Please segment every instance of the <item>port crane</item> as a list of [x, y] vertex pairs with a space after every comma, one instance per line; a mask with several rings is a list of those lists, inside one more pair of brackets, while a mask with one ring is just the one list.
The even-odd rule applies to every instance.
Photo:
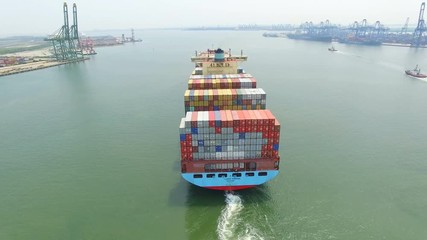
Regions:
[[400, 34], [406, 34], [408, 30], [409, 19], [410, 19], [408, 16], [404, 25], [401, 30]]
[[363, 39], [367, 38], [371, 39], [372, 38], [380, 38], [385, 32], [389, 30], [388, 28], [383, 25], [380, 21], [376, 21], [374, 25], [368, 25], [367, 19], [363, 19], [360, 24], [357, 20], [347, 29], [352, 30], [354, 37]]
[[424, 45], [426, 44], [425, 39], [423, 42], [423, 36], [427, 29], [426, 26], [423, 16], [424, 16], [425, 4], [425, 2], [424, 1], [421, 5], [419, 15], [418, 22], [417, 26], [414, 31], [412, 40], [411, 47], [419, 47], [420, 45]]
[[314, 37], [317, 36], [328, 36], [333, 37], [334, 33], [334, 30], [338, 29], [335, 25], [331, 25], [328, 19], [325, 22], [321, 21], [320, 23], [316, 25], [311, 22], [306, 22], [300, 25], [299, 29], [301, 29], [304, 33]]
[[64, 23], [62, 27], [53, 34], [48, 36], [45, 40], [52, 42], [53, 49], [54, 55], [57, 61], [76, 61], [83, 60], [83, 56], [82, 52], [80, 48], [80, 43], [78, 31], [77, 12], [77, 7], [75, 3], [73, 5], [73, 25], [69, 25], [68, 11], [68, 7], [65, 1], [63, 7], [64, 19]]
[[390, 29], [386, 27], [379, 21], [376, 21], [374, 25], [371, 30], [371, 38], [373, 34], [374, 37], [375, 35], [375, 38], [379, 38], [383, 37], [384, 33]]

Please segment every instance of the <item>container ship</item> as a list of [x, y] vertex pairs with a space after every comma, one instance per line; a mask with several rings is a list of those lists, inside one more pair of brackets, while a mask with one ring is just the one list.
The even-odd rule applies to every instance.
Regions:
[[306, 33], [296, 34], [291, 34], [291, 33], [286, 35], [289, 39], [302, 40], [314, 41], [327, 42], [331, 42], [332, 40], [332, 36], [330, 35], [310, 34]]
[[266, 106], [266, 94], [263, 89], [257, 87], [257, 80], [238, 66], [248, 59], [245, 55], [231, 55], [231, 50], [225, 51], [221, 49], [213, 50], [209, 49], [195, 54], [190, 60], [195, 63], [195, 68], [188, 81], [188, 88], [184, 94], [185, 117], [181, 119], [179, 128], [181, 157], [181, 175], [187, 181], [198, 186], [215, 190], [239, 190], [253, 187], [265, 183], [278, 175], [280, 159], [279, 153], [280, 123]]

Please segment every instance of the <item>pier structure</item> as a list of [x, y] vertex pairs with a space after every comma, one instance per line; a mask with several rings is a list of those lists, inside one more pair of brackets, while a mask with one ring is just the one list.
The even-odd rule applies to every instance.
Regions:
[[339, 42], [344, 43], [354, 44], [373, 45], [379, 45], [383, 42], [384, 36], [389, 29], [383, 25], [380, 21], [376, 21], [373, 25], [368, 24], [367, 19], [364, 19], [360, 22], [356, 21], [348, 27], [341, 29], [340, 34], [336, 38]]
[[97, 54], [95, 50], [94, 49], [94, 42], [91, 37], [86, 37], [84, 38], [80, 38], [80, 48], [82, 51], [83, 55], [92, 55]]
[[336, 26], [332, 25], [328, 19], [324, 21], [326, 22], [321, 21], [320, 23], [315, 25], [311, 22], [307, 22], [301, 25], [300, 27], [309, 35], [315, 37], [331, 37], [334, 35], [334, 31], [338, 28]]
[[[427, 48], [427, 37], [425, 33], [427, 32], [427, 27], [424, 20], [425, 2], [422, 2], [419, 12], [417, 26], [413, 31], [408, 29], [409, 21], [409, 16], [401, 29], [402, 30], [391, 30], [379, 21], [377, 21], [373, 24], [368, 24], [367, 18], [360, 21], [355, 21], [346, 27], [342, 27], [338, 25], [330, 25], [329, 21], [316, 25], [308, 21], [293, 29], [294, 33], [283, 34], [291, 39], [318, 41], [337, 41], [346, 44], [353, 44], [377, 46], [383, 45], [392, 46], [406, 47]], [[279, 35], [275, 34], [264, 34], [264, 36], [271, 37], [275, 37]]]
[[313, 22], [306, 22], [300, 25], [295, 31], [295, 33], [291, 33], [287, 34], [287, 37], [293, 39], [297, 39], [317, 41], [331, 42], [333, 38], [337, 33], [338, 27], [335, 25], [330, 24], [329, 20], [326, 20], [324, 23], [323, 21], [318, 24], [313, 24]]
[[132, 27], [131, 32], [131, 37], [125, 37], [124, 33], [123, 35], [122, 33], [121, 42], [124, 43], [131, 42], [133, 43], [138, 42], [142, 42], [142, 39], [136, 39], [135, 37], [134, 30]]

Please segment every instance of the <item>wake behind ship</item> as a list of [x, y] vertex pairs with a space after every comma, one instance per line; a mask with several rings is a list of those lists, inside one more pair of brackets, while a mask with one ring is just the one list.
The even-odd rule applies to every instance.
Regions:
[[265, 183], [278, 175], [280, 159], [279, 153], [280, 123], [266, 107], [266, 94], [261, 88], [257, 88], [257, 83], [254, 77], [238, 67], [240, 62], [246, 61], [247, 57], [243, 55], [231, 56], [231, 50], [225, 53], [222, 49], [213, 50], [209, 49], [205, 52], [196, 53], [191, 59], [196, 66], [188, 82], [188, 89], [184, 93], [185, 116], [181, 121], [179, 128], [181, 152], [181, 170], [182, 176], [186, 181], [201, 187], [217, 190], [238, 190], [253, 187]]

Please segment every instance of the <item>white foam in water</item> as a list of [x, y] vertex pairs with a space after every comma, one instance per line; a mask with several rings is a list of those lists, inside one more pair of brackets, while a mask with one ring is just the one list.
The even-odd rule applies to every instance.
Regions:
[[239, 214], [244, 207], [241, 199], [238, 195], [234, 195], [234, 194], [230, 192], [225, 192], [226, 201], [225, 199], [226, 205], [222, 211], [220, 216], [218, 220], [217, 233], [220, 240], [235, 239], [235, 231], [238, 224], [240, 220], [239, 218]]
[[241, 240], [264, 240], [264, 239], [258, 231], [258, 230], [249, 224], [246, 224], [245, 227], [245, 231], [243, 234], [239, 235], [238, 239]]
[[[217, 231], [218, 237], [221, 240], [239, 239], [240, 240], [264, 239], [261, 235], [258, 230], [249, 224], [248, 223], [243, 223], [244, 219], [241, 218], [240, 214], [244, 207], [242, 200], [239, 196], [230, 192], [225, 192], [226, 201], [225, 199], [226, 205], [222, 211], [218, 221]], [[238, 225], [244, 224], [244, 232], [237, 233]]]

